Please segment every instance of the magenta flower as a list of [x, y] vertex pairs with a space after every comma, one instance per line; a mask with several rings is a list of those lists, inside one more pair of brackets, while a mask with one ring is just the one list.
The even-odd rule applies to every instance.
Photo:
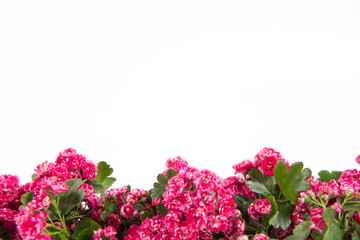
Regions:
[[255, 235], [252, 240], [269, 240], [269, 237], [264, 234], [260, 233], [260, 234]]
[[270, 213], [271, 211], [271, 205], [270, 201], [269, 201], [265, 199], [261, 200], [257, 200], [254, 205], [254, 209], [259, 213], [263, 215], [266, 215]]

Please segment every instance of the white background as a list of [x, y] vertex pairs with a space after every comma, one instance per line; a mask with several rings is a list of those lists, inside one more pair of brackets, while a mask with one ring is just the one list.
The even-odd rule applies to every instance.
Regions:
[[95, 162], [106, 161], [114, 168], [113, 176], [118, 179], [114, 186], [130, 184], [135, 187], [149, 189], [158, 174], [164, 170], [166, 158], [179, 155], [199, 169], [207, 168], [224, 178], [233, 174], [232, 165], [246, 159], [251, 159], [262, 147], [271, 147], [278, 151], [290, 162], [301, 161], [316, 174], [321, 169], [338, 170], [359, 168], [354, 160], [360, 153], [360, 97], [360, 1], [121, 1], [0, 1], [0, 174], [19, 174], [22, 183], [29, 181], [34, 168], [45, 160], [54, 161], [61, 150], [71, 147]]

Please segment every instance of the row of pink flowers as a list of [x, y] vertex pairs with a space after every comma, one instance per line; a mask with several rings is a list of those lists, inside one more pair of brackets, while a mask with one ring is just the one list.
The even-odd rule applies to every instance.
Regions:
[[[302, 182], [309, 182], [309, 188], [293, 191], [298, 197], [298, 203], [296, 204], [288, 200], [283, 190], [275, 181], [276, 177], [275, 168], [279, 162], [284, 162], [288, 171], [292, 167], [279, 153], [270, 148], [264, 148], [251, 160], [246, 160], [234, 165], [235, 175], [222, 179], [209, 170], [199, 170], [188, 165], [186, 161], [179, 157], [166, 160], [166, 170], [161, 174], [159, 182], [154, 184], [154, 188], [149, 190], [133, 189], [128, 186], [107, 190], [96, 190], [100, 182], [98, 166], [71, 148], [61, 152], [54, 163], [46, 161], [35, 167], [33, 181], [20, 186], [18, 177], [11, 175], [0, 175], [0, 215], [1, 225], [0, 238], [7, 239], [76, 239], [82, 234], [89, 234], [94, 239], [122, 239], [126, 240], [139, 239], [196, 239], [263, 240], [273, 238], [284, 239], [293, 234], [296, 227], [309, 223], [309, 231], [306, 236], [307, 239], [315, 239], [317, 234], [324, 234], [327, 224], [323, 216], [333, 209], [339, 214], [335, 220], [335, 225], [342, 221], [347, 221], [347, 225], [336, 225], [343, 234], [357, 234], [353, 224], [360, 224], [360, 213], [354, 208], [359, 200], [360, 186], [360, 173], [357, 169], [344, 171], [339, 178], [321, 182], [313, 177], [306, 178], [301, 174]], [[288, 222], [275, 220], [282, 206], [288, 207], [289, 215], [284, 216]], [[260, 179], [253, 179], [250, 173], [255, 170], [261, 173]], [[248, 185], [251, 181], [256, 183], [259, 188]], [[355, 161], [360, 164], [360, 156]], [[349, 204], [353, 207], [344, 210]], [[173, 175], [167, 176], [173, 170]], [[69, 200], [64, 200], [67, 196]]]

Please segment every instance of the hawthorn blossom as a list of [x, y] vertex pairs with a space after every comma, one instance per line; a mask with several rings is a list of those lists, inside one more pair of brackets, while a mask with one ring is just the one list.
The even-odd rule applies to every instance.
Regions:
[[269, 237], [262, 233], [258, 234], [256, 234], [253, 238], [252, 240], [268, 240], [269, 238]]
[[312, 223], [310, 226], [310, 230], [311, 229], [318, 231], [319, 233], [323, 233], [323, 231], [322, 229], [326, 224], [324, 220], [322, 215], [324, 211], [324, 208], [319, 208], [311, 210], [310, 215]]
[[263, 199], [261, 200], [257, 200], [254, 205], [254, 209], [259, 213], [263, 215], [266, 215], [270, 213], [271, 211], [271, 205], [270, 201], [266, 200], [267, 199]]
[[127, 203], [128, 204], [125, 204], [121, 207], [120, 212], [121, 216], [125, 217], [127, 219], [131, 219], [132, 216], [135, 210], [133, 206], [131, 204]]

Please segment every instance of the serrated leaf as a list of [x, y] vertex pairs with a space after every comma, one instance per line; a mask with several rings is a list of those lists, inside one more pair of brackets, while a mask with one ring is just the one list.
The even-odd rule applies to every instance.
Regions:
[[150, 193], [150, 197], [153, 199], [160, 198], [162, 198], [163, 194], [166, 190], [165, 187], [158, 186], [160, 187], [156, 187], [152, 189], [151, 189]]
[[112, 213], [117, 213], [118, 211], [117, 207], [116, 206], [110, 199], [106, 198], [105, 197], [104, 205], [105, 209], [111, 212]]
[[102, 161], [97, 164], [97, 166], [98, 170], [95, 178], [94, 181], [97, 184], [99, 184], [103, 186], [105, 191], [106, 190], [109, 189], [111, 186], [116, 180], [116, 179], [112, 177], [108, 177], [112, 174], [113, 170], [106, 162]]
[[276, 228], [280, 227], [284, 230], [288, 228], [290, 226], [291, 222], [291, 214], [293, 210], [291, 203], [287, 202], [277, 202], [278, 210], [276, 214], [270, 219], [269, 224], [273, 225]]
[[167, 209], [166, 208], [161, 201], [156, 207], [157, 210], [160, 215], [165, 216], [167, 213], [168, 215], [169, 210]]
[[287, 168], [287, 167], [284, 161], [279, 161], [276, 165], [274, 169], [274, 175], [275, 179], [279, 186], [283, 195], [289, 200], [295, 204], [297, 204], [298, 200], [298, 195], [294, 189], [291, 184], [292, 180], [288, 173]]
[[308, 237], [311, 231], [311, 229], [309, 228], [311, 224], [311, 221], [304, 221], [303, 223], [299, 224], [295, 227], [293, 231], [293, 235], [291, 235], [285, 238], [284, 240], [306, 240]]
[[166, 174], [168, 179], [170, 179], [175, 176], [177, 175], [177, 171], [171, 168], [168, 169]]
[[344, 172], [340, 171], [334, 171], [330, 172], [326, 170], [323, 170], [318, 173], [319, 177], [317, 180], [320, 180], [322, 182], [328, 182], [333, 179], [336, 180], [338, 180], [341, 175]]
[[257, 193], [262, 194], [266, 193], [274, 195], [275, 189], [275, 179], [273, 176], [269, 176], [265, 175], [257, 169], [251, 169], [248, 174], [249, 174], [251, 180], [248, 181], [246, 185], [247, 185], [250, 190]]
[[165, 186], [167, 186], [168, 182], [168, 180], [164, 175], [160, 174], [159, 173], [157, 177], [157, 181], [158, 181], [160, 185]]

